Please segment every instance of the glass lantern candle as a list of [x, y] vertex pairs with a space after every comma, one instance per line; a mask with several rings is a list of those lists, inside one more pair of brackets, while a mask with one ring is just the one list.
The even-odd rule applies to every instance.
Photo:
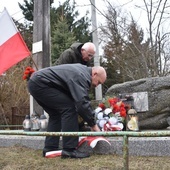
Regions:
[[138, 118], [138, 117], [137, 113], [135, 109], [130, 109], [127, 111], [126, 120], [126, 130], [129, 131], [139, 131]]

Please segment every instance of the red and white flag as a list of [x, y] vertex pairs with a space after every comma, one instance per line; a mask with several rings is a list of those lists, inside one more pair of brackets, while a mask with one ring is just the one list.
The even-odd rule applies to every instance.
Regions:
[[79, 141], [78, 146], [80, 146], [84, 143], [85, 143], [86, 141], [91, 148], [97, 147], [96, 146], [99, 141], [104, 141], [108, 143], [110, 146], [111, 144], [106, 138], [97, 136], [98, 137], [92, 136], [86, 136], [88, 137], [83, 137], [79, 138]]
[[[87, 142], [87, 143], [91, 148], [95, 148], [98, 142], [102, 141], [107, 142], [105, 143], [111, 145], [111, 144], [106, 138], [97, 136], [96, 137], [94, 136], [87, 136], [85, 137], [79, 137], [79, 141], [78, 146], [79, 148], [82, 144]], [[57, 151], [52, 151], [46, 152], [45, 157], [46, 158], [53, 158], [58, 157], [62, 155], [62, 150], [55, 150]]]
[[0, 75], [11, 67], [30, 55], [31, 54], [22, 37], [15, 25], [7, 10], [5, 8], [4, 10], [1, 14], [0, 12]]

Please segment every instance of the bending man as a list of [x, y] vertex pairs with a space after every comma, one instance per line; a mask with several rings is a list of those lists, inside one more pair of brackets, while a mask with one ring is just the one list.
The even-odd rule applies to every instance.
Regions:
[[[66, 64], [45, 68], [33, 73], [28, 82], [28, 88], [30, 93], [38, 103], [49, 115], [49, 121], [47, 131], [50, 132], [61, 132], [61, 128], [63, 132], [75, 132], [79, 130], [78, 123], [78, 112], [85, 121], [86, 121], [91, 128], [92, 131], [100, 131], [99, 127], [96, 124], [93, 113], [88, 94], [88, 92], [91, 86], [95, 87], [99, 85], [104, 83], [106, 79], [106, 72], [104, 68], [99, 66], [93, 67], [89, 67], [79, 64]], [[79, 152], [76, 148], [78, 145], [78, 137], [64, 136], [62, 142], [63, 140], [63, 148], [61, 158], [80, 158], [89, 157], [90, 155], [86, 153]], [[46, 152], [59, 150], [59, 136], [47, 136], [45, 140], [45, 146], [43, 150], [43, 154], [45, 157]]]

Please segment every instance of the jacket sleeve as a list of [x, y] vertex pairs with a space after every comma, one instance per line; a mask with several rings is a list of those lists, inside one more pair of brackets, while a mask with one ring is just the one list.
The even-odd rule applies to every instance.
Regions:
[[72, 50], [67, 49], [69, 50], [64, 51], [60, 56], [58, 60], [58, 64], [66, 64], [73, 63], [74, 56], [73, 55], [71, 51]]
[[76, 110], [81, 117], [88, 123], [88, 125], [92, 127], [93, 126], [96, 124], [94, 117], [93, 111], [88, 94], [89, 85], [85, 79], [81, 79], [81, 82], [79, 78], [76, 78], [76, 81], [74, 78], [74, 81], [72, 80], [69, 81], [68, 84], [71, 94], [75, 102]]
[[92, 127], [93, 126], [96, 124], [94, 117], [94, 114], [90, 103], [89, 100], [85, 99], [81, 100], [83, 101], [77, 102], [75, 103], [77, 111], [79, 114], [83, 119], [85, 121], [89, 124], [88, 125]]

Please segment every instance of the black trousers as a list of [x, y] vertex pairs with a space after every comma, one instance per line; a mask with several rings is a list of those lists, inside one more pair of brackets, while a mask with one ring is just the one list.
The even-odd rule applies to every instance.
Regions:
[[[36, 83], [34, 81], [30, 80], [28, 82], [28, 88], [30, 93], [34, 98], [37, 102], [49, 115], [49, 121], [47, 129], [48, 132], [61, 132], [59, 131], [68, 132], [74, 132], [78, 131], [78, 113], [76, 112], [75, 105], [73, 100], [70, 96], [55, 88], [41, 81], [40, 77]], [[58, 136], [46, 136], [44, 150], [57, 150], [59, 147], [59, 141], [60, 137]], [[74, 149], [77, 147], [78, 143], [78, 137], [64, 136], [63, 135], [62, 141], [63, 149], [69, 150], [70, 149]]]

